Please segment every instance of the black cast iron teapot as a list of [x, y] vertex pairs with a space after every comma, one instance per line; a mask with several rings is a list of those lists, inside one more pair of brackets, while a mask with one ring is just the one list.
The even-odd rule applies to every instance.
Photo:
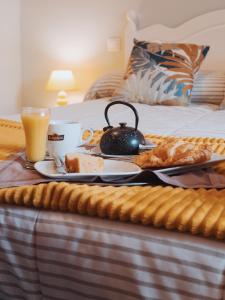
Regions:
[[[139, 118], [137, 111], [134, 106], [129, 103], [121, 101], [114, 101], [107, 105], [105, 109], [105, 118], [107, 122], [108, 126], [103, 128], [104, 133], [100, 141], [100, 147], [101, 151], [105, 154], [112, 155], [133, 155], [138, 154], [140, 144], [145, 144], [145, 140], [143, 135], [138, 129], [137, 131], [138, 126]], [[108, 117], [108, 111], [110, 107], [117, 104], [121, 104], [125, 105], [129, 107], [133, 110], [135, 117], [135, 128], [125, 126], [127, 124], [123, 122], [119, 123], [120, 127], [115, 127], [111, 126]]]

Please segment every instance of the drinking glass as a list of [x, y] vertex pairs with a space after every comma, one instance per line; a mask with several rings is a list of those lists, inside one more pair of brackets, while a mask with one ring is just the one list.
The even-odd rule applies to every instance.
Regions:
[[21, 118], [25, 134], [26, 148], [25, 150], [26, 154], [26, 159], [30, 162], [36, 162], [45, 159], [46, 151], [46, 144], [47, 132], [50, 119], [50, 110], [47, 108], [40, 108], [26, 107], [22, 109]]

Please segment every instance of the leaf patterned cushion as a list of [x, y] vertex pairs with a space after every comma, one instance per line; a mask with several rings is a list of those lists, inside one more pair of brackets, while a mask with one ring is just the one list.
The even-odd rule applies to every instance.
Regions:
[[134, 40], [134, 46], [132, 50], [127, 69], [122, 86], [118, 89], [114, 95], [121, 97], [126, 101], [143, 103], [152, 105], [156, 104], [173, 105], [187, 105], [192, 91], [194, 75], [199, 69], [209, 49], [209, 46], [202, 46], [194, 44], [180, 43], [161, 43], [140, 41]]

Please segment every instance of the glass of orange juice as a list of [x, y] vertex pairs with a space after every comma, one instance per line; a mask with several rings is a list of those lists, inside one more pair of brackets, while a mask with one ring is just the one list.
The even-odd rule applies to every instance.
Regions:
[[26, 146], [26, 159], [30, 162], [36, 162], [40, 160], [44, 160], [46, 153], [46, 140], [48, 127], [50, 119], [50, 110], [47, 108], [40, 108], [26, 107], [22, 109], [21, 118], [25, 134]]

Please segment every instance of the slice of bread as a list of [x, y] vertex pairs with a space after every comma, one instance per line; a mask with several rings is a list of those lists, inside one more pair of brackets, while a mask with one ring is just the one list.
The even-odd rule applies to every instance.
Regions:
[[102, 172], [104, 168], [104, 160], [100, 157], [95, 157], [90, 155], [84, 154], [74, 153], [70, 153], [65, 156], [65, 164], [68, 172], [71, 173], [89, 173]]

